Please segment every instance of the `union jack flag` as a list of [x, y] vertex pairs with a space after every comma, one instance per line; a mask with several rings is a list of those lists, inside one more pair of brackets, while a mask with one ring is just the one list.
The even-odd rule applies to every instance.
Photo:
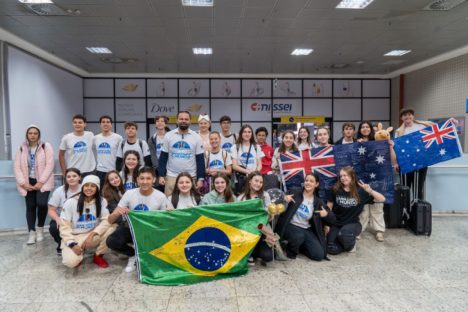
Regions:
[[455, 158], [460, 157], [462, 153], [456, 129], [450, 120], [436, 124], [421, 130], [399, 137], [394, 140], [395, 145], [394, 148], [401, 173], [408, 173], [442, 162]]
[[301, 187], [303, 184], [305, 176], [313, 171], [319, 174], [320, 179], [321, 195], [324, 195], [325, 189], [329, 189], [336, 181], [335, 166], [335, 162], [333, 152], [333, 146], [328, 147], [309, 149], [296, 152], [280, 154], [280, 168], [284, 185], [287, 190], [296, 187]]
[[444, 142], [444, 138], [451, 140], [457, 140], [456, 130], [451, 121], [447, 120], [440, 128], [438, 124], [431, 125], [429, 130], [424, 129], [419, 131], [423, 134], [426, 134], [422, 138], [422, 142], [426, 142], [425, 147], [427, 150], [435, 142], [438, 146]]

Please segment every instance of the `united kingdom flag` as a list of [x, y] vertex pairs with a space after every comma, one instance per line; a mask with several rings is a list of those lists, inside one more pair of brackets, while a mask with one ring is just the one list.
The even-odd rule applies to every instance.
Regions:
[[335, 167], [335, 162], [333, 152], [333, 146], [328, 147], [309, 149], [292, 153], [288, 152], [280, 155], [280, 167], [284, 184], [286, 189], [290, 189], [296, 187], [301, 187], [303, 184], [305, 175], [313, 171], [319, 174], [320, 180], [321, 195], [324, 194], [325, 189], [329, 189], [333, 185], [336, 180]]
[[456, 129], [451, 120], [435, 124], [422, 130], [418, 131], [394, 139], [395, 145], [394, 147], [401, 173], [408, 173], [442, 162], [455, 158], [460, 157], [462, 153]]

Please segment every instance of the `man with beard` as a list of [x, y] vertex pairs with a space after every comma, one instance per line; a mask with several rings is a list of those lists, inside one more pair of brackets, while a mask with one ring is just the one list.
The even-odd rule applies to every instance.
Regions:
[[160, 175], [159, 180], [160, 185], [165, 185], [165, 193], [168, 197], [172, 195], [177, 175], [182, 172], [188, 172], [192, 177], [198, 189], [202, 187], [205, 175], [204, 154], [202, 140], [199, 134], [189, 128], [191, 123], [191, 114], [187, 111], [180, 111], [177, 116], [177, 128], [167, 133], [164, 139], [159, 160], [159, 167], [158, 171]]

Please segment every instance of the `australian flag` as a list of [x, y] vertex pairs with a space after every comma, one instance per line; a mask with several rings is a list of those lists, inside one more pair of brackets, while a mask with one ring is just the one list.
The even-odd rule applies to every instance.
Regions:
[[385, 203], [392, 204], [394, 199], [394, 189], [392, 165], [391, 165], [389, 145], [387, 141], [370, 141], [368, 142], [358, 142], [350, 144], [335, 145], [334, 150], [336, 170], [337, 174], [344, 167], [349, 166], [353, 167], [357, 175], [358, 179], [368, 184], [374, 189], [385, 196]]
[[450, 120], [436, 124], [421, 130], [399, 137], [394, 140], [395, 144], [394, 148], [401, 173], [409, 173], [429, 166], [438, 163], [455, 158], [460, 157], [462, 152], [457, 133], [456, 128]]
[[336, 181], [335, 164], [332, 146], [318, 148], [308, 149], [296, 152], [280, 154], [280, 166], [283, 182], [286, 190], [303, 186], [305, 176], [312, 171], [318, 173], [320, 179], [319, 192], [321, 198], [325, 198], [325, 191], [331, 188]]

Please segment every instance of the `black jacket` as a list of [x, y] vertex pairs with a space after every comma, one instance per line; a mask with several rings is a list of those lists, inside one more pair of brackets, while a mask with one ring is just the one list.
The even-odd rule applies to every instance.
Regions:
[[[314, 201], [313, 203], [314, 209], [314, 213], [312, 217], [309, 221], [311, 226], [309, 229], [316, 235], [324, 250], [325, 258], [327, 257], [326, 253], [327, 249], [327, 244], [325, 235], [323, 229], [323, 225], [332, 225], [336, 222], [336, 218], [334, 213], [328, 208], [318, 196], [314, 196]], [[302, 190], [297, 190], [292, 193], [295, 202], [290, 202], [287, 209], [284, 213], [280, 215], [275, 231], [277, 233], [280, 235], [281, 240], [283, 240], [284, 235], [287, 225], [290, 224], [291, 220], [300, 206], [304, 199]], [[315, 212], [321, 209], [322, 208], [328, 211], [328, 215], [326, 217], [322, 218], [317, 214]]]
[[[343, 144], [343, 140], [344, 138], [342, 137], [333, 144], [338, 145], [339, 145]], [[356, 142], [357, 141], [354, 137], [353, 140], [353, 142]]]

